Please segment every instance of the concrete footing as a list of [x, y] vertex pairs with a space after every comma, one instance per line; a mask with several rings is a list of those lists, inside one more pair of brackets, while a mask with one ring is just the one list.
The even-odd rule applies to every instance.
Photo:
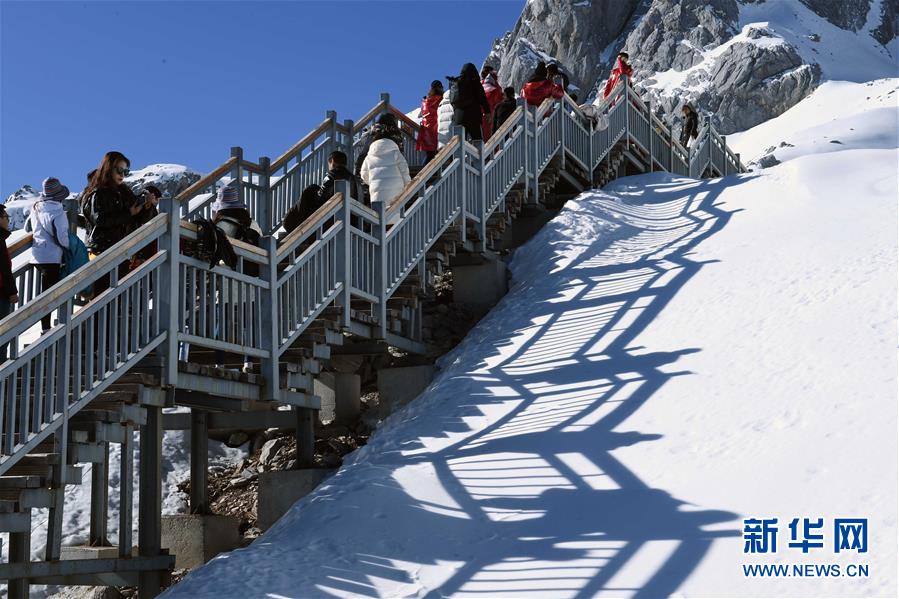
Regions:
[[[62, 546], [60, 555], [62, 560], [102, 559], [115, 559], [119, 557], [119, 550], [117, 546], [96, 546], [79, 545], [77, 546]], [[138, 556], [138, 547], [132, 547], [132, 556]]]
[[451, 265], [453, 276], [453, 298], [455, 303], [465, 305], [478, 314], [486, 314], [508, 291], [507, 265], [501, 259], [487, 259], [481, 263], [468, 265], [456, 264]]
[[379, 414], [382, 419], [388, 416], [417, 397], [432, 381], [435, 370], [433, 365], [416, 366], [380, 369], [377, 374], [378, 378], [379, 404]]
[[315, 394], [321, 398], [322, 406], [319, 417], [323, 421], [336, 420], [343, 423], [351, 423], [357, 420], [361, 412], [361, 378], [358, 374], [342, 372], [321, 373], [314, 382]]
[[303, 469], [299, 470], [264, 472], [259, 475], [257, 514], [257, 526], [263, 531], [268, 529], [290, 509], [297, 501], [311, 492], [325, 479], [334, 473], [335, 469]]
[[175, 569], [191, 569], [201, 566], [220, 553], [237, 549], [240, 543], [239, 522], [237, 517], [221, 515], [171, 515], [162, 517], [162, 547], [167, 549], [176, 556]]

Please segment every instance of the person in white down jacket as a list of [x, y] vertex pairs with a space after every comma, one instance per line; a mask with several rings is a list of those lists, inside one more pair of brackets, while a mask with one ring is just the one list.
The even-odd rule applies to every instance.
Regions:
[[[378, 202], [382, 202], [385, 212], [391, 201], [400, 195], [405, 187], [411, 180], [407, 163], [395, 141], [391, 138], [396, 136], [397, 125], [396, 118], [391, 114], [384, 114], [372, 130], [372, 142], [361, 169], [361, 176], [365, 184], [369, 186], [372, 207], [376, 208]], [[399, 216], [391, 218], [390, 224], [395, 224]]]
[[[59, 282], [61, 265], [63, 261], [63, 249], [69, 247], [69, 226], [68, 219], [62, 204], [69, 194], [69, 190], [57, 178], [51, 177], [43, 181], [43, 190], [38, 201], [33, 206], [29, 217], [30, 227], [33, 232], [32, 253], [32, 262], [40, 273], [41, 293]], [[51, 316], [48, 312], [41, 320], [42, 331], [50, 330]]]

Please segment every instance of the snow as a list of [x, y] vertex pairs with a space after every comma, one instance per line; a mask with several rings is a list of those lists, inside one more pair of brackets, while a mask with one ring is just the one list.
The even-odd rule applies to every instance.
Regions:
[[[301, 501], [252, 546], [219, 556], [168, 592], [167, 597], [261, 596], [310, 597], [843, 596], [897, 596], [896, 188], [898, 151], [875, 129], [893, 126], [878, 103], [844, 103], [847, 122], [814, 105], [858, 95], [846, 85], [831, 85], [791, 111], [796, 121], [790, 138], [797, 148], [811, 148], [823, 134], [851, 140], [835, 152], [812, 151], [760, 172], [701, 182], [661, 173], [625, 178], [569, 201], [559, 215], [514, 254], [512, 290], [440, 364], [440, 372], [423, 395], [383, 423], [368, 445], [350, 456], [338, 473]], [[870, 565], [869, 578], [747, 578], [742, 563]], [[743, 555], [743, 518], [779, 518], [778, 554]], [[833, 518], [868, 517], [869, 553], [833, 554]], [[786, 547], [791, 518], [825, 518], [826, 549], [805, 553]], [[747, 148], [777, 144], [783, 136], [786, 119], [742, 134]], [[851, 139], [842, 127], [851, 122], [863, 131]]]
[[[855, 149], [886, 149], [899, 147], [899, 79], [891, 78], [862, 83], [839, 81], [825, 82], [808, 98], [781, 115], [755, 127], [749, 131], [730, 135], [727, 139], [730, 146], [742, 155], [744, 162], [757, 159], [775, 144], [774, 156], [782, 162], [812, 153], [839, 152]], [[781, 143], [790, 144], [781, 147]]]

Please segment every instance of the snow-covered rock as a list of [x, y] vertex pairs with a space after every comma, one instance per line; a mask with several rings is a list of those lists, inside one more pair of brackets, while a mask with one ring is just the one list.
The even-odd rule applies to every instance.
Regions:
[[570, 3], [564, 0], [534, 0], [527, 3], [514, 30], [497, 39], [485, 62], [498, 66], [501, 83], [520, 87], [538, 60], [559, 62], [572, 78], [572, 82], [594, 96], [605, 81], [619, 49], [628, 51], [635, 71], [634, 83], [659, 112], [678, 124], [682, 104], [688, 101], [708, 115], [723, 134], [746, 130], [785, 112], [810, 94], [823, 80], [865, 81], [899, 74], [894, 52], [899, 51], [896, 41], [899, 0], [804, 0], [800, 2], [781, 0], [662, 0]]

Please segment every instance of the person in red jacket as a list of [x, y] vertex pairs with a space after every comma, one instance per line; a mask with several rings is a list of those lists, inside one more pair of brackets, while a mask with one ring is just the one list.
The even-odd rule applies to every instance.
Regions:
[[502, 89], [497, 81], [495, 69], [489, 66], [484, 66], [481, 71], [481, 83], [484, 89], [490, 109], [489, 113], [483, 115], [482, 126], [485, 142], [490, 139], [493, 129], [494, 112], [497, 105], [503, 100], [504, 96]]
[[603, 94], [603, 98], [607, 98], [618, 83], [623, 76], [627, 79], [628, 85], [632, 76], [633, 70], [629, 63], [629, 57], [628, 53], [623, 51], [618, 54], [616, 65], [613, 69], [604, 89]]
[[434, 80], [431, 84], [428, 94], [422, 99], [420, 113], [420, 126], [416, 146], [417, 151], [425, 152], [427, 157], [425, 163], [426, 165], [436, 155], [438, 148], [438, 107], [443, 97], [444, 91], [442, 81]]
[[[12, 263], [5, 240], [10, 236], [9, 225], [9, 218], [4, 205], [0, 204], [0, 320], [12, 313], [18, 300], [18, 296], [16, 284], [12, 271]], [[8, 356], [8, 344], [4, 344], [0, 349], [0, 363], [5, 362]]]
[[528, 104], [534, 106], [539, 106], [546, 98], [551, 97], [558, 99], [562, 97], [564, 92], [560, 86], [547, 79], [547, 70], [545, 62], [539, 62], [532, 76], [523, 87], [520, 95], [525, 98]]

